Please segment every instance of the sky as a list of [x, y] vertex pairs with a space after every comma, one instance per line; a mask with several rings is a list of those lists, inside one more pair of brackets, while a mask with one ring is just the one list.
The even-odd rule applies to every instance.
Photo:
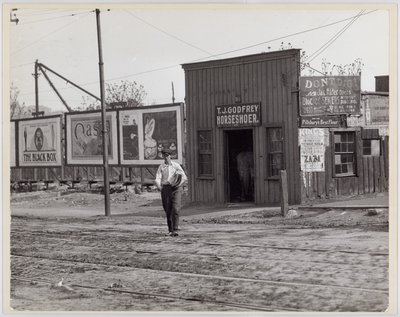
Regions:
[[[247, 55], [279, 50], [283, 47], [301, 49], [310, 57], [308, 61], [316, 77], [321, 75], [323, 59], [335, 65], [349, 65], [359, 58], [363, 64], [361, 82], [361, 89], [365, 91], [375, 91], [375, 76], [389, 75], [389, 14], [384, 5], [358, 4], [354, 7], [326, 5], [312, 8], [297, 4], [288, 4], [277, 7], [269, 4], [244, 4], [227, 5], [220, 4], [198, 5], [183, 4], [173, 5], [141, 5], [127, 4], [119, 5], [91, 4], [83, 6], [71, 3], [58, 8], [48, 4], [24, 5], [16, 3], [10, 7], [18, 9], [12, 12], [11, 19], [18, 18], [19, 22], [6, 21], [9, 28], [9, 61], [10, 81], [20, 91], [19, 100], [28, 106], [35, 105], [34, 67], [35, 59], [95, 95], [100, 96], [98, 48], [95, 7], [101, 8], [100, 20], [105, 83], [117, 83], [123, 80], [135, 81], [138, 85], [142, 85], [147, 94], [145, 105], [171, 103], [173, 82], [175, 102], [184, 102], [185, 93], [184, 74], [181, 64]], [[84, 93], [48, 72], [51, 80], [71, 108], [76, 109], [81, 106]], [[39, 104], [45, 106], [53, 111], [67, 110], [41, 74], [39, 79]], [[308, 67], [303, 74], [308, 75]]]

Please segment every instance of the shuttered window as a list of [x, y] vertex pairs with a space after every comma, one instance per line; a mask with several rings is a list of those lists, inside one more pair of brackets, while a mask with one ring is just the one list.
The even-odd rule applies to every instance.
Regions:
[[363, 145], [363, 156], [380, 156], [381, 154], [380, 140], [378, 139], [364, 139], [363, 141], [362, 139]]
[[198, 177], [213, 177], [213, 168], [212, 145], [212, 130], [199, 130], [198, 133]]
[[279, 171], [284, 169], [284, 145], [283, 132], [282, 128], [278, 127], [272, 128], [267, 128], [267, 165], [268, 177], [279, 177]]

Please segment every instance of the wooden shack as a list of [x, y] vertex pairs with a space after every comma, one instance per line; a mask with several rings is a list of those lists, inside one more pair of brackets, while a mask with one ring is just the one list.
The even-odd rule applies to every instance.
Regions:
[[300, 49], [291, 49], [279, 51], [182, 65], [185, 72], [187, 141], [186, 148], [186, 166], [189, 178], [189, 188], [192, 201], [219, 203], [225, 203], [246, 201], [261, 205], [277, 205], [280, 201], [279, 170], [287, 170], [289, 204], [301, 203], [301, 191], [298, 140], [298, 84], [300, 73]]
[[[329, 116], [331, 127], [322, 127], [322, 125], [313, 125], [312, 129], [309, 124], [311, 120], [306, 117], [300, 117], [300, 134], [309, 131], [321, 131], [327, 138], [324, 156], [324, 165], [321, 171], [312, 171], [302, 170], [301, 174], [302, 182], [302, 202], [322, 198], [332, 198], [340, 196], [353, 196], [388, 191], [389, 169], [389, 138], [388, 134], [389, 116], [389, 92], [360, 92], [360, 109], [359, 114], [355, 115], [346, 114], [338, 116]], [[302, 143], [299, 137], [300, 148]]]
[[376, 76], [376, 88], [381, 91], [369, 92], [361, 90], [361, 75], [351, 75], [329, 76], [322, 76], [300, 77], [299, 84], [299, 121], [300, 125], [299, 132], [300, 164], [302, 184], [302, 201], [341, 196], [352, 196], [373, 193], [388, 191], [388, 142], [389, 108], [389, 76]]

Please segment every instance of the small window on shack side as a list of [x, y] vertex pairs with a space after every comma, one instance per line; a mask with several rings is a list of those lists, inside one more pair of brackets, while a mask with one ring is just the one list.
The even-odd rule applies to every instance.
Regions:
[[356, 154], [355, 131], [347, 131], [345, 132], [334, 132], [334, 174], [336, 177], [347, 176], [351, 176], [356, 175]]
[[213, 167], [212, 144], [212, 130], [199, 130], [198, 133], [198, 177], [213, 177]]
[[379, 156], [381, 155], [381, 151], [380, 140], [378, 139], [364, 139], [363, 142], [363, 156]]
[[275, 127], [271, 128], [267, 128], [267, 167], [268, 177], [272, 177], [274, 178], [279, 176], [279, 171], [284, 169], [284, 146], [283, 129], [280, 127]]

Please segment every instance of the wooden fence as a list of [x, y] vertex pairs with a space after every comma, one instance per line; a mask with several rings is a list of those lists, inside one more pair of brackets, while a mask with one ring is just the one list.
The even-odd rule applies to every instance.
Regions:
[[302, 201], [312, 200], [320, 198], [333, 198], [339, 196], [349, 196], [373, 193], [384, 192], [388, 191], [389, 165], [388, 139], [386, 136], [382, 142], [381, 156], [368, 156], [358, 155], [357, 162], [357, 175], [348, 177], [333, 177], [332, 173], [333, 167], [332, 159], [333, 153], [330, 147], [326, 147], [325, 162], [325, 172], [302, 172]]
[[[49, 168], [11, 168], [11, 184], [20, 183], [33, 183], [37, 182], [52, 183], [63, 183], [71, 185], [82, 182], [90, 185], [91, 183], [103, 181], [103, 167], [83, 166], [78, 167], [64, 166], [65, 167]], [[139, 167], [135, 168], [131, 167], [110, 167], [109, 170], [110, 182], [114, 182], [129, 183], [148, 186], [154, 184], [154, 181], [157, 167]]]

